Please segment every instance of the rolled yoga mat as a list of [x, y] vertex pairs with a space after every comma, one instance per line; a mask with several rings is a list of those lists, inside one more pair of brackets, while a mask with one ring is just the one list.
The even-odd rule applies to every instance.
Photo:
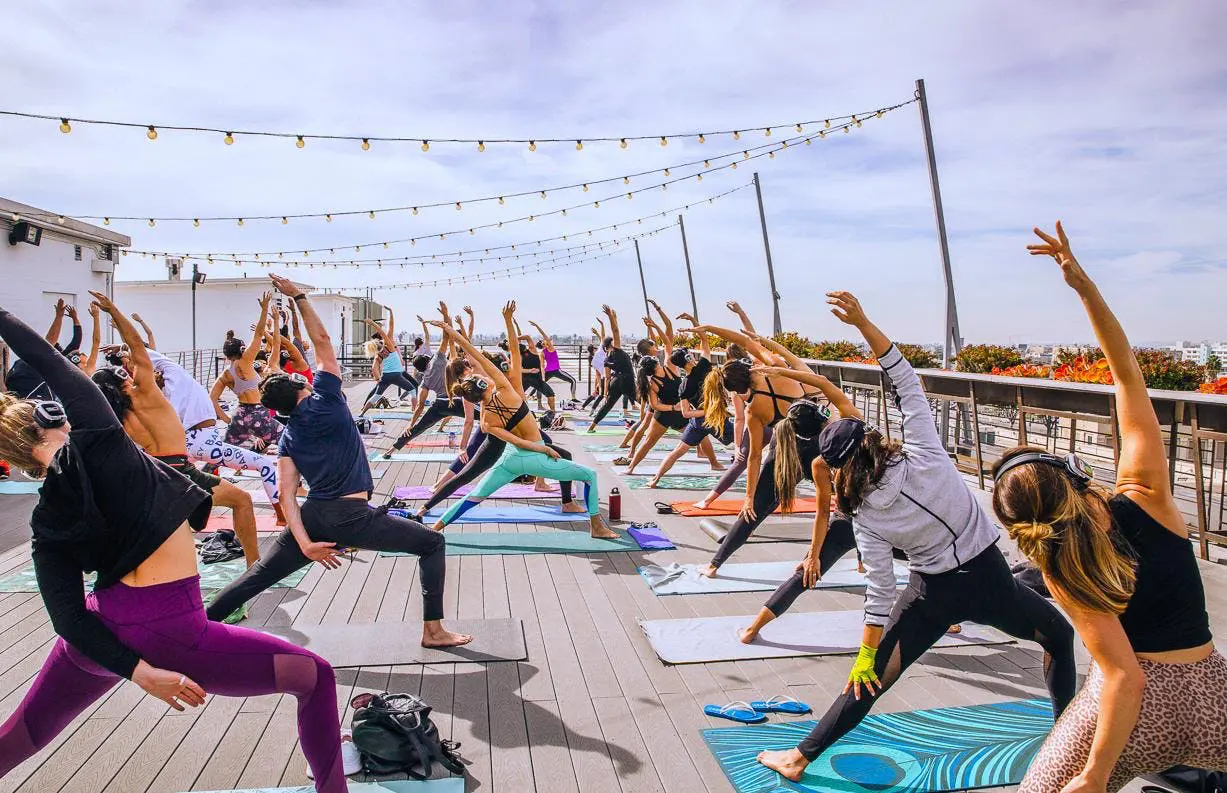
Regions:
[[[578, 527], [570, 531], [516, 532], [457, 532], [446, 533], [448, 555], [528, 555], [574, 553], [601, 553], [635, 551], [641, 550], [639, 545], [623, 532], [618, 532], [620, 538], [616, 540], [593, 539], [587, 529]], [[382, 552], [380, 556], [400, 556], [409, 554], [393, 552]]]
[[791, 783], [754, 760], [760, 751], [793, 749], [817, 722], [810, 720], [702, 730], [702, 735], [737, 793], [773, 793], [777, 791], [863, 793], [906, 791], [910, 793], [940, 793], [1019, 784], [1054, 723], [1050, 701], [1035, 699], [970, 706], [871, 714], [810, 764], [799, 783]]
[[[502, 487], [487, 498], [492, 499], [525, 500], [530, 499], [558, 499], [560, 496], [557, 483], [553, 483], [554, 490], [547, 492], [537, 491], [532, 484], [511, 483]], [[393, 494], [395, 498], [406, 500], [428, 500], [433, 494], [433, 488], [423, 485], [397, 487]], [[459, 487], [450, 498], [461, 498], [468, 494], [477, 485], [469, 484]]]
[[[857, 610], [804, 613], [786, 613], [767, 625], [753, 644], [745, 644], [740, 641], [738, 632], [753, 623], [754, 615], [641, 621], [640, 625], [659, 658], [666, 663], [679, 664], [789, 657], [855, 654], [861, 646], [864, 612]], [[964, 621], [961, 633], [943, 635], [933, 647], [940, 648], [1010, 643], [1015, 639], [993, 628]]]
[[41, 487], [42, 481], [18, 481], [6, 480], [0, 482], [0, 495], [10, 495], [37, 494]]
[[453, 648], [425, 648], [421, 646], [421, 622], [350, 624], [316, 624], [255, 628], [262, 632], [281, 637], [296, 645], [314, 652], [338, 668], [462, 662], [517, 661], [528, 659], [522, 622], [518, 619], [462, 620], [448, 619], [445, 626], [451, 631], [470, 634], [474, 637], [471, 644]]
[[[465, 777], [447, 777], [438, 779], [418, 780], [390, 780], [379, 782], [348, 782], [348, 793], [465, 793]], [[315, 788], [312, 784], [307, 786], [231, 790], [207, 791], [203, 793], [314, 793]]]
[[[750, 536], [747, 542], [809, 542], [812, 538], [812, 521], [781, 520], [768, 517]], [[722, 521], [711, 518], [703, 518], [698, 527], [718, 544], [722, 542], [734, 521]]]
[[[722, 566], [717, 577], [711, 578], [699, 574], [699, 570], [707, 566], [693, 564], [649, 565], [639, 566], [638, 571], [657, 596], [763, 591], [772, 591], [794, 575], [798, 562], [728, 563]], [[857, 572], [857, 563], [854, 556], [837, 560], [813, 588], [820, 589], [862, 587], [867, 583], [865, 575]], [[902, 585], [907, 583], [909, 575], [906, 565], [895, 563], [896, 584]]]

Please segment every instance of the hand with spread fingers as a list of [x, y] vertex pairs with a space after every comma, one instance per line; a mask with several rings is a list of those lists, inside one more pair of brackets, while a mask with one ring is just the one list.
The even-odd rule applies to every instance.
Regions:
[[1026, 246], [1031, 255], [1044, 255], [1052, 257], [1061, 268], [1066, 283], [1080, 293], [1094, 285], [1080, 265], [1071, 250], [1069, 240], [1065, 233], [1061, 221], [1056, 222], [1056, 238], [1036, 227], [1033, 232], [1043, 240], [1044, 244], [1033, 244]]
[[844, 291], [834, 291], [827, 293], [827, 303], [832, 307], [831, 312], [842, 322], [857, 327], [867, 324], [868, 320], [858, 300], [852, 293]]

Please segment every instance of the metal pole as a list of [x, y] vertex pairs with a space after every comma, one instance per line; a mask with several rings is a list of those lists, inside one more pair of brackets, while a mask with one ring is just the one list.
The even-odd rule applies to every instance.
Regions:
[[196, 301], [197, 279], [197, 270], [198, 266], [194, 261], [193, 264], [191, 294], [191, 306], [192, 348], [195, 352], [197, 345], [196, 333], [197, 329], [196, 320]]
[[646, 289], [646, 284], [638, 240], [636, 239], [634, 243], [641, 281], [641, 286], [645, 303], [645, 315], [650, 316], [651, 314], [649, 307]]
[[933, 142], [927, 98], [923, 79], [917, 79], [916, 84], [916, 93], [920, 110], [936, 221], [946, 290], [946, 308], [943, 353], [943, 368], [949, 368], [952, 359], [962, 348], [962, 339], [960, 335], [947, 234]]
[[684, 258], [686, 267], [692, 305], [693, 315], [697, 323], [699, 317], [692, 273], [691, 265], [688, 252], [687, 240], [684, 225], [683, 216], [679, 214], [677, 218], [682, 240]]
[[758, 173], [754, 172], [753, 179], [758, 205], [768, 272], [772, 295], [774, 316], [773, 317], [773, 332], [777, 335], [782, 334], [782, 328], [779, 305], [780, 296], [777, 290], [774, 275], [772, 258], [770, 249], [760, 182]]

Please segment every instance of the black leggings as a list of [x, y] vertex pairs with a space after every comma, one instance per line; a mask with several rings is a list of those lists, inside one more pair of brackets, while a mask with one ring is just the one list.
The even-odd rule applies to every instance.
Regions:
[[[837, 561], [851, 551], [856, 550], [856, 545], [851, 521], [841, 516], [833, 516], [829, 523], [819, 558], [820, 575], [824, 575]], [[800, 564], [792, 576], [779, 586], [763, 606], [777, 617], [786, 612], [806, 589], [804, 582], [802, 569]]]
[[904, 671], [941, 638], [952, 624], [970, 621], [992, 626], [1019, 639], [1038, 642], [1045, 651], [1045, 676], [1055, 714], [1058, 719], [1075, 693], [1076, 673], [1073, 645], [1074, 630], [1056, 608], [1036, 593], [1016, 582], [999, 548], [994, 544], [957, 569], [939, 574], [912, 573], [908, 586], [898, 597], [876, 655], [875, 672], [883, 685], [878, 695], [863, 695], [858, 701], [853, 690], [839, 696], [819, 722], [797, 748], [811, 762], [863, 719], [879, 696], [898, 680]]
[[378, 382], [371, 392], [366, 401], [366, 405], [370, 405], [391, 386], [396, 386], [403, 392], [415, 392], [418, 388], [418, 383], [403, 371], [383, 373]]
[[[303, 524], [313, 542], [335, 542], [338, 548], [355, 547], [369, 550], [405, 552], [419, 556], [421, 589], [424, 603], [423, 619], [429, 621], [443, 619], [444, 580], [446, 551], [443, 535], [409, 519], [390, 515], [385, 511], [371, 507], [364, 499], [308, 500], [301, 509]], [[246, 572], [219, 593], [207, 609], [208, 620], [220, 621], [253, 597], [287, 576], [313, 563], [301, 551], [288, 527], [276, 539], [272, 547]]]
[[619, 398], [624, 399], [624, 409], [628, 400], [633, 402], [634, 386], [634, 379], [622, 376], [613, 378], [610, 382], [606, 400], [593, 418], [593, 424], [598, 423], [606, 417]]
[[597, 380], [595, 384], [595, 388], [583, 402], [582, 408], [587, 409], [589, 405], [595, 401], [598, 405], [604, 396], [605, 390], [605, 385], [603, 380]]
[[538, 395], [552, 398], [555, 397], [555, 391], [542, 378], [540, 374], [527, 374], [522, 376], [522, 384], [525, 390], [532, 389], [536, 391]]
[[417, 422], [397, 439], [393, 446], [391, 451], [398, 451], [415, 438], [419, 436], [438, 423], [445, 417], [464, 417], [464, 411], [461, 398], [455, 397], [451, 399], [436, 398]]
[[747, 520], [740, 515], [726, 534], [711, 561], [712, 566], [718, 568], [736, 551], [746, 543], [751, 535], [767, 516], [771, 515], [779, 504], [774, 478], [775, 448], [771, 444], [765, 453], [753, 496], [753, 503], [755, 515], [754, 520]]
[[571, 391], [571, 398], [576, 399], [576, 389], [577, 383], [575, 377], [559, 369], [555, 370], [550, 370], [545, 373], [545, 382], [555, 378], [560, 379], [569, 384]]

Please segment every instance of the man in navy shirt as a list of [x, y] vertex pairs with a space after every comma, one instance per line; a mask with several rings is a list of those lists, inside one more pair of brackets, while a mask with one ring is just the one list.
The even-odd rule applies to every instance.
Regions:
[[[304, 292], [290, 280], [272, 274], [274, 286], [296, 302], [314, 348], [318, 368], [313, 389], [302, 375], [276, 374], [262, 386], [262, 404], [288, 418], [280, 442], [278, 481], [282, 483], [280, 503], [288, 525], [268, 552], [240, 578], [221, 591], [206, 611], [210, 620], [221, 620], [259, 592], [314, 561], [331, 570], [341, 565], [337, 546], [417, 554], [424, 602], [422, 646], [447, 647], [468, 644], [473, 637], [448, 631], [442, 625], [446, 544], [443, 535], [415, 522], [369, 506], [373, 485], [366, 451], [341, 388], [340, 370], [330, 338]], [[300, 508], [295, 494], [304, 478], [310, 487], [306, 503]]]

